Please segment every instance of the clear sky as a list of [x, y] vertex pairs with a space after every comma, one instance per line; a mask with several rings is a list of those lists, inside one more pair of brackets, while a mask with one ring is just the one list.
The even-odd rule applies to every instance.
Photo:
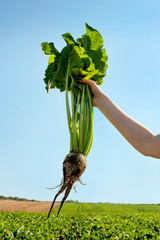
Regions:
[[[109, 57], [107, 75], [101, 88], [116, 104], [128, 114], [151, 130], [155, 134], [160, 133], [160, 16], [160, 0], [111, 0], [80, 0], [57, 1], [49, 0], [19, 0], [9, 1], [0, 1], [0, 139], [0, 195], [22, 197], [40, 200], [52, 200], [57, 190], [48, 190], [44, 189], [59, 184], [62, 178], [62, 163], [69, 150], [69, 135], [66, 116], [64, 93], [54, 90], [47, 94], [43, 80], [45, 70], [47, 66], [48, 57], [43, 54], [40, 44], [45, 41], [54, 42], [59, 51], [66, 45], [60, 34], [70, 32], [76, 39], [85, 33], [85, 22], [99, 30], [104, 40], [104, 46]], [[143, 156], [130, 146], [127, 142], [98, 110], [94, 108], [94, 139], [91, 151], [87, 158], [88, 166], [81, 180], [88, 185], [84, 186], [77, 183], [77, 194], [73, 189], [68, 199], [93, 202], [136, 203], [160, 203], [160, 160]]]

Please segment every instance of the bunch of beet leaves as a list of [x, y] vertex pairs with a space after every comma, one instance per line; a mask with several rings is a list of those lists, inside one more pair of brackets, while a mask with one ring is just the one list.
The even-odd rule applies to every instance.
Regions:
[[[79, 82], [76, 80], [90, 79], [96, 82], [98, 85], [103, 83], [103, 79], [106, 75], [107, 63], [108, 57], [104, 48], [103, 47], [103, 39], [99, 32], [91, 27], [86, 22], [86, 33], [76, 40], [76, 42], [69, 32], [62, 35], [67, 44], [60, 53], [55, 47], [53, 43], [44, 42], [40, 45], [45, 54], [49, 55], [48, 64], [45, 74], [44, 83], [45, 81], [47, 93], [51, 89], [58, 88], [61, 92], [66, 91], [65, 97], [66, 99], [66, 108], [69, 132], [70, 134], [70, 151], [65, 158], [63, 164], [63, 179], [60, 185], [60, 189], [56, 195], [51, 206], [48, 216], [49, 217], [57, 197], [61, 193], [65, 190], [65, 194], [61, 202], [57, 216], [58, 216], [64, 202], [68, 196], [72, 188], [73, 184], [77, 181], [81, 182], [80, 177], [86, 168], [86, 157], [89, 153], [92, 145], [93, 137], [93, 114], [92, 95], [88, 85]], [[71, 100], [69, 102], [69, 95], [71, 96]]]

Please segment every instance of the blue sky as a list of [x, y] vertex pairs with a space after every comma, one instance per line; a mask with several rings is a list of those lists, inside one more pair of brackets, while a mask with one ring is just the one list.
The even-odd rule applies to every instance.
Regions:
[[[51, 187], [59, 184], [62, 178], [62, 162], [69, 149], [69, 134], [67, 124], [64, 93], [55, 90], [47, 94], [43, 80], [48, 58], [41, 51], [40, 43], [45, 41], [54, 42], [59, 51], [66, 45], [60, 34], [70, 32], [76, 39], [85, 33], [85, 22], [99, 30], [104, 40], [104, 46], [109, 57], [107, 75], [101, 88], [116, 104], [128, 114], [151, 130], [155, 134], [160, 133], [160, 112], [159, 108], [160, 80], [160, 2], [156, 0], [129, 0], [98, 0], [78, 1], [74, 0], [44, 1], [39, 0], [11, 1], [6, 0], [0, 2], [0, 27], [1, 31], [0, 44], [0, 111], [1, 115], [0, 134], [0, 195], [22, 197], [41, 200], [52, 200], [57, 190], [46, 190], [45, 187]], [[77, 194], [73, 190], [68, 198], [85, 202], [146, 203], [160, 203], [160, 160], [143, 156], [130, 146], [126, 141], [99, 111], [94, 107], [94, 139], [91, 151], [87, 158], [88, 166], [81, 179], [88, 185], [84, 186], [77, 183]]]

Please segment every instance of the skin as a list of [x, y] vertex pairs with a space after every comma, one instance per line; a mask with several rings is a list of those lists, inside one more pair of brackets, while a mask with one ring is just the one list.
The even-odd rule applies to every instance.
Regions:
[[93, 105], [98, 108], [113, 125], [123, 136], [135, 149], [145, 156], [148, 156], [160, 159], [160, 134], [156, 135], [155, 135], [150, 131], [142, 125], [133, 119], [125, 113], [108, 98], [100, 89], [94, 81], [88, 80], [79, 80], [79, 82], [84, 83], [89, 85], [93, 95]]

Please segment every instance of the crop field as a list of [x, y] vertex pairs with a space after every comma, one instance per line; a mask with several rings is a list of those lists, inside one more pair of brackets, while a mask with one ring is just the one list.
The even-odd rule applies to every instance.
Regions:
[[60, 240], [65, 239], [70, 240], [83, 239], [85, 240], [90, 239], [94, 240], [103, 239], [155, 239], [160, 239], [160, 205], [138, 205], [116, 204], [109, 204], [73, 203], [66, 203], [58, 219], [56, 216], [57, 208], [55, 211], [47, 221], [47, 213], [11, 212], [0, 212], [0, 239], [4, 240], [11, 239], [37, 239], [41, 240], [58, 239]]

